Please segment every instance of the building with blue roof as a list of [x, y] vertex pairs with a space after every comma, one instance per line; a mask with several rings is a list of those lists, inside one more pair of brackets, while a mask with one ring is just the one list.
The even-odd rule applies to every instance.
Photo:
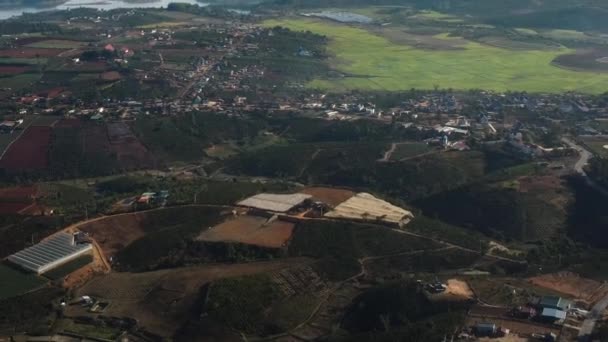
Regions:
[[540, 316], [541, 320], [552, 323], [554, 323], [558, 321], [562, 321], [566, 319], [567, 314], [565, 311], [557, 309], [551, 308], [544, 308]]

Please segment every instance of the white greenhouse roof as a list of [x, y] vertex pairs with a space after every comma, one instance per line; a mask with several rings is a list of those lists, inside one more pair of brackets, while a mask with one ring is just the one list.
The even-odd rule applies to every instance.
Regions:
[[59, 232], [31, 247], [27, 248], [8, 257], [8, 260], [28, 270], [41, 274], [62, 264], [78, 257], [92, 250], [92, 245], [88, 243], [74, 243], [74, 238], [72, 234], [65, 232]]
[[286, 212], [302, 203], [313, 196], [301, 193], [289, 194], [277, 194], [263, 193], [248, 198], [237, 203], [238, 205], [276, 212]]

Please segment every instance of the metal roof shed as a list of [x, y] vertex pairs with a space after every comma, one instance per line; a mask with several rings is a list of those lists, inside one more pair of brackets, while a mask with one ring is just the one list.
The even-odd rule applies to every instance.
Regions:
[[561, 310], [568, 309], [571, 304], [571, 302], [560, 297], [556, 296], [545, 296], [540, 299], [539, 305], [544, 308], [548, 308], [557, 309]]
[[557, 320], [561, 320], [565, 319], [567, 315], [566, 312], [561, 310], [549, 308], [544, 308], [541, 314], [541, 317], [546, 318]]
[[8, 257], [9, 261], [25, 269], [41, 274], [59, 266], [91, 251], [93, 246], [89, 243], [77, 243], [74, 235], [66, 232], [59, 232], [31, 247], [27, 248]]

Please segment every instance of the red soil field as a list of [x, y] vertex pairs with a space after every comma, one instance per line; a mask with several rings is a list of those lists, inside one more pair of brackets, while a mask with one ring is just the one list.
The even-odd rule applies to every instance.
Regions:
[[213, 241], [236, 242], [270, 248], [282, 248], [291, 237], [295, 224], [286, 221], [276, 220], [270, 223], [266, 223], [267, 219], [261, 217], [251, 216], [241, 216], [236, 218], [228, 220], [210, 229], [203, 231], [197, 238], [197, 240], [206, 241]]
[[355, 192], [349, 190], [329, 188], [323, 187], [311, 187], [301, 190], [300, 192], [313, 196], [313, 199], [318, 200], [327, 204], [334, 207], [354, 196]]
[[4, 188], [0, 189], [0, 201], [6, 200], [10, 200], [14, 201], [19, 200], [31, 200], [32, 197], [38, 194], [38, 186], [24, 186], [22, 187], [16, 187]]
[[33, 205], [31, 203], [13, 202], [0, 202], [0, 215], [15, 214], [16, 214]]
[[101, 248], [106, 258], [113, 256], [125, 247], [145, 235], [143, 223], [146, 217], [146, 213], [133, 213], [106, 217], [95, 221], [83, 224], [77, 227], [80, 230], [89, 233], [92, 238], [96, 241]]
[[16, 66], [6, 65], [4, 66], [0, 66], [0, 74], [9, 75], [21, 74], [29, 70], [29, 67], [23, 66]]
[[118, 161], [122, 167], [129, 169], [136, 168], [149, 167], [154, 166], [153, 157], [147, 149], [135, 136], [127, 124], [119, 122], [120, 123], [111, 123], [107, 125], [107, 132], [111, 145], [111, 149], [116, 156]]
[[30, 126], [23, 133], [8, 149], [0, 161], [0, 167], [9, 172], [20, 172], [26, 170], [42, 169], [48, 167], [48, 150], [51, 138], [52, 127]]
[[58, 49], [38, 48], [17, 48], [15, 49], [4, 49], [0, 50], [0, 57], [19, 58], [36, 58], [37, 56], [42, 58], [49, 57], [54, 57], [66, 50], [62, 49]]

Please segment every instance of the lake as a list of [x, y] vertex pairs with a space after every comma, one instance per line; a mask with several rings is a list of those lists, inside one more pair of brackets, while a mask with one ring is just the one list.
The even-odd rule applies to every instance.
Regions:
[[9, 18], [14, 16], [18, 16], [25, 12], [30, 13], [34, 13], [53, 10], [63, 10], [81, 7], [96, 8], [102, 10], [109, 10], [119, 8], [154, 8], [167, 7], [168, 4], [172, 2], [177, 2], [193, 4], [197, 4], [201, 6], [207, 6], [208, 4], [199, 2], [195, 0], [155, 0], [147, 2], [130, 2], [118, 0], [70, 0], [62, 4], [56, 6], [42, 7], [23, 7], [4, 9], [0, 9], [0, 20]]

